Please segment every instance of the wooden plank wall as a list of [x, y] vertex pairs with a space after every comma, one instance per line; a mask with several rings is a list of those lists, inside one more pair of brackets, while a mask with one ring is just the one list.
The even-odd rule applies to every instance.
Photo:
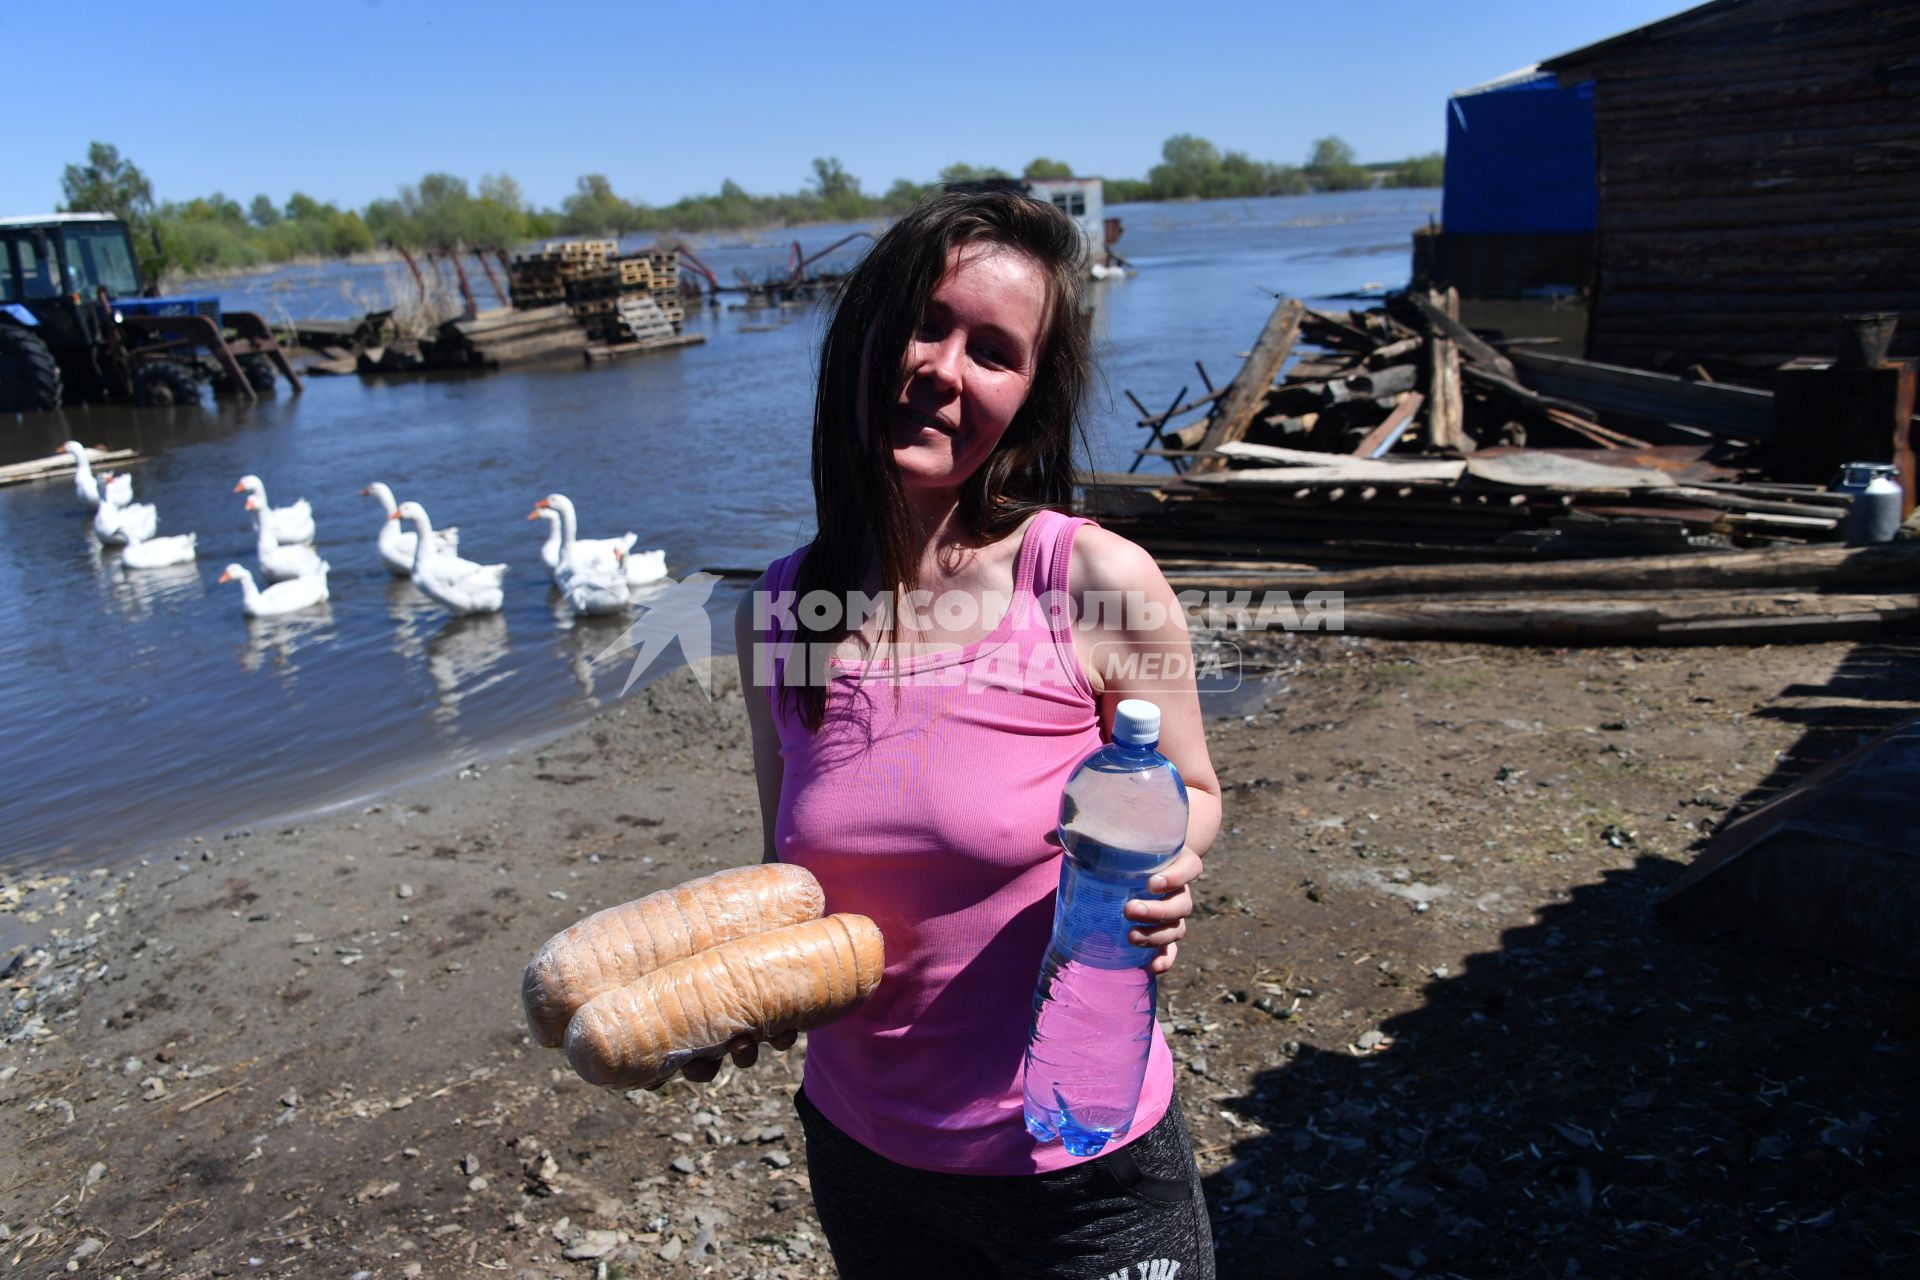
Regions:
[[1552, 66], [1568, 79], [1594, 77], [1600, 174], [1599, 253], [1589, 352], [1595, 360], [1673, 370], [1712, 355], [1767, 366], [1796, 355], [1830, 356], [1836, 319], [1845, 312], [1884, 310], [1903, 313], [1894, 356], [1920, 356], [1920, 4], [1912, 0], [1745, 0], [1596, 51], [1584, 66], [1576, 53]]

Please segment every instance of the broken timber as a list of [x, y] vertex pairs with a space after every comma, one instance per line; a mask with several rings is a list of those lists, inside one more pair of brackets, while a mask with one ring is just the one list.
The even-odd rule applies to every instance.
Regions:
[[[1133, 400], [1155, 439], [1139, 456], [1166, 458], [1176, 475], [1083, 476], [1078, 483], [1091, 513], [1160, 557], [1178, 591], [1343, 591], [1348, 630], [1362, 634], [1566, 642], [1657, 643], [1818, 640], [1863, 635], [1920, 618], [1920, 544], [1857, 550], [1835, 545], [1852, 502], [1846, 492], [1760, 480], [1768, 456], [1731, 440], [1763, 438], [1774, 411], [1769, 392], [1596, 364], [1492, 341], [1462, 324], [1448, 295], [1395, 295], [1368, 312], [1330, 314], [1278, 306], [1231, 387], [1155, 416]], [[1278, 379], [1296, 337], [1314, 345]]]
[[427, 364], [438, 367], [488, 367], [562, 356], [579, 356], [588, 345], [587, 333], [565, 304], [535, 308], [486, 312], [471, 319], [448, 321], [432, 343], [422, 342], [422, 355]]
[[[51, 458], [29, 460], [0, 466], [0, 487], [22, 484], [44, 479], [74, 475], [76, 464], [71, 455], [64, 452]], [[110, 465], [123, 467], [144, 460], [133, 449], [110, 450], [90, 446], [86, 451], [89, 463], [95, 467]]]
[[[1304, 307], [1298, 300], [1286, 299], [1275, 308], [1253, 350], [1215, 408], [1210, 425], [1199, 447], [1203, 453], [1241, 439], [1268, 395], [1299, 334]], [[1219, 459], [1204, 457], [1195, 462], [1192, 472], [1208, 472], [1225, 466]]]

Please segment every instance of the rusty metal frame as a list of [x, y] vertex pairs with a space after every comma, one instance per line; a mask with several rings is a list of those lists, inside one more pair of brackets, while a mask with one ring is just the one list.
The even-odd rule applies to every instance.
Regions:
[[180, 316], [125, 316], [119, 322], [122, 329], [131, 334], [149, 336], [159, 340], [133, 348], [130, 354], [135, 361], [179, 347], [206, 348], [228, 377], [251, 404], [258, 398], [217, 324], [210, 317], [199, 315]]
[[[130, 372], [141, 359], [162, 357], [182, 347], [190, 354], [205, 348], [233, 386], [251, 404], [260, 398], [238, 361], [239, 355], [256, 354], [266, 357], [289, 382], [297, 395], [305, 388], [265, 321], [255, 312], [226, 312], [221, 319], [235, 334], [230, 344], [220, 324], [205, 316], [126, 316], [121, 318], [108, 343], [119, 350]], [[134, 346], [125, 345], [128, 335], [154, 339]]]

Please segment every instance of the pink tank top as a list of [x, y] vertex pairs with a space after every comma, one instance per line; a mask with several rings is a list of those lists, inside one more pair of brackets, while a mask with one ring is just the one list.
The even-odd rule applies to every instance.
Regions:
[[[1021, 1071], [1034, 983], [1050, 933], [1062, 853], [1047, 837], [1056, 828], [1060, 796], [1070, 769], [1101, 744], [1096, 698], [1077, 657], [1065, 604], [1073, 530], [1085, 521], [1047, 510], [1030, 520], [1018, 557], [1013, 604], [998, 630], [975, 644], [883, 662], [834, 664], [825, 723], [812, 734], [771, 689], [784, 772], [774, 842], [779, 858], [811, 870], [824, 888], [828, 910], [872, 917], [886, 939], [885, 977], [862, 1008], [809, 1034], [804, 1087], [821, 1114], [864, 1146], [897, 1163], [926, 1170], [981, 1175], [1045, 1173], [1081, 1162], [1056, 1143], [1040, 1145], [1024, 1130]], [[1132, 1135], [1143, 1134], [1164, 1115], [1174, 1086], [1170, 1053], [1157, 1026]], [[770, 566], [766, 586], [776, 596], [790, 590], [805, 548]], [[789, 639], [775, 612], [775, 642]], [[775, 668], [803, 667], [797, 653]]]

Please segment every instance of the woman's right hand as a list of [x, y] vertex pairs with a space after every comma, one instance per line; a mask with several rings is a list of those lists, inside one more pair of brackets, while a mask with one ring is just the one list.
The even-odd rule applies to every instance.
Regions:
[[[730, 1054], [737, 1069], [747, 1069], [755, 1065], [759, 1055], [759, 1043], [750, 1036], [743, 1035], [731, 1040], [719, 1054], [693, 1059], [683, 1065], [680, 1074], [690, 1082], [704, 1084], [715, 1078], [725, 1057]], [[770, 1038], [767, 1042], [772, 1048], [784, 1052], [796, 1042], [798, 1031], [788, 1031]]]

